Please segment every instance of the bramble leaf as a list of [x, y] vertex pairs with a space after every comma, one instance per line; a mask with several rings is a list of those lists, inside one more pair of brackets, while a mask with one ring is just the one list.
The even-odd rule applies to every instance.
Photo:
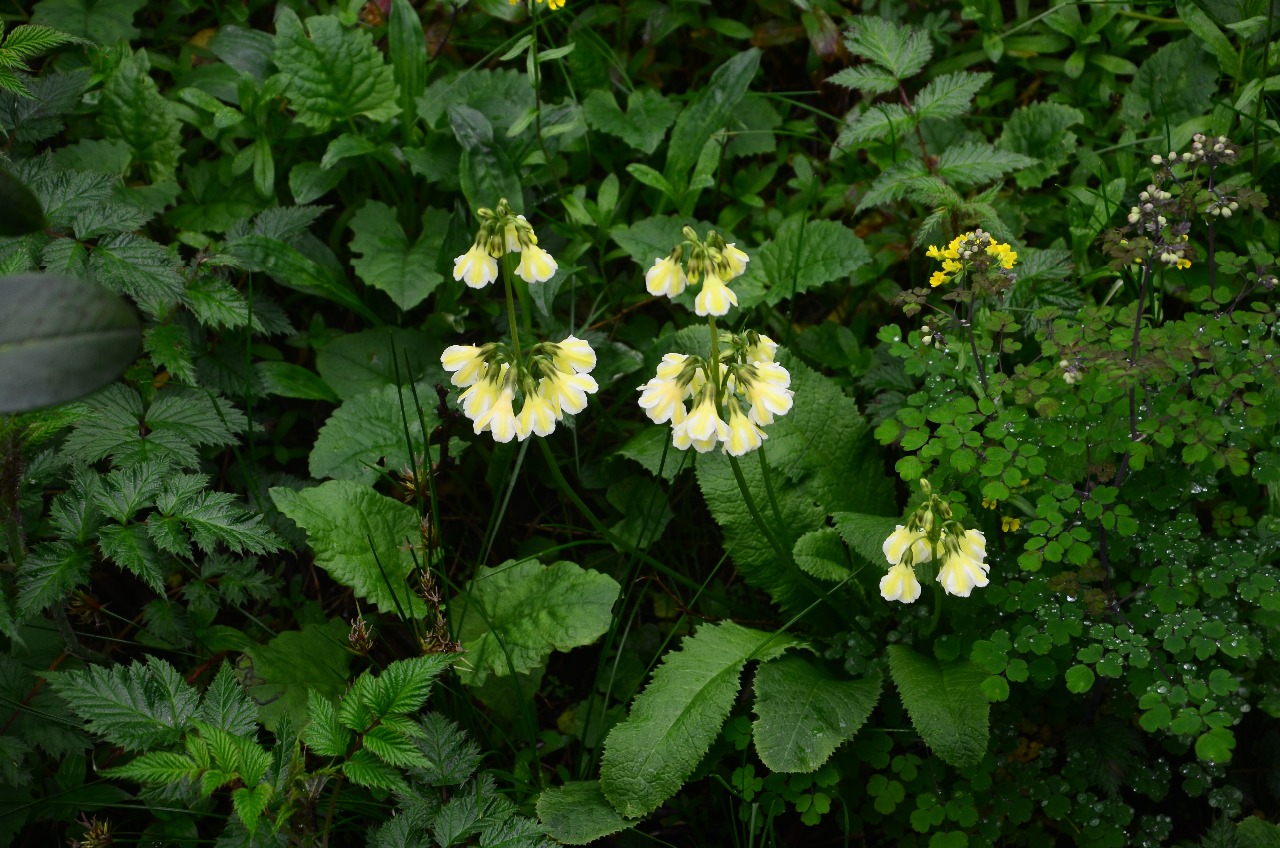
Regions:
[[82, 671], [45, 673], [53, 688], [87, 724], [89, 730], [109, 742], [130, 751], [141, 751], [178, 742], [198, 715], [199, 697], [170, 664], [152, 656], [146, 662], [110, 668], [91, 667]]

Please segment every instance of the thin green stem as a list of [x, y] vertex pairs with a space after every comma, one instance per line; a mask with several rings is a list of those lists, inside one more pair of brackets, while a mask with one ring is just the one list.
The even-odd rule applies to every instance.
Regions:
[[[784, 520], [772, 485], [770, 468], [765, 453], [764, 446], [762, 445], [756, 451], [759, 458], [764, 486], [769, 504], [780, 532], [784, 532], [788, 525]], [[792, 541], [788, 537], [787, 542]]]
[[781, 561], [785, 563], [791, 561], [790, 553], [785, 549], [764, 520], [749, 489], [737, 458], [731, 455], [727, 455], [730, 465], [751, 517]]
[[501, 266], [507, 303], [509, 327], [512, 340], [512, 346], [518, 363], [522, 363], [523, 359], [519, 336], [519, 325], [517, 320], [516, 297], [512, 280], [511, 263], [510, 254], [503, 256]]

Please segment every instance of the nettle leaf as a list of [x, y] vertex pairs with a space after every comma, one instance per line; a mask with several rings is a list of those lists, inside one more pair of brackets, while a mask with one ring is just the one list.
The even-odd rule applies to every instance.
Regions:
[[180, 263], [162, 246], [144, 237], [125, 232], [100, 243], [90, 253], [88, 272], [93, 279], [116, 291], [130, 295], [146, 313], [158, 317], [181, 300], [185, 290]]
[[785, 220], [778, 228], [773, 240], [760, 249], [758, 259], [768, 279], [767, 302], [774, 305], [794, 295], [849, 276], [856, 270], [870, 261], [870, 255], [861, 239], [851, 229], [836, 221], [805, 221], [802, 215], [796, 214]]
[[550, 835], [562, 844], [584, 845], [632, 826], [631, 822], [621, 816], [608, 801], [598, 781], [572, 781], [561, 786], [543, 791], [537, 799], [537, 812], [540, 821]]
[[308, 713], [309, 721], [302, 733], [302, 739], [313, 752], [322, 756], [344, 756], [352, 740], [352, 733], [338, 721], [337, 712], [332, 702], [312, 689], [308, 694]]
[[448, 213], [429, 207], [423, 213], [421, 232], [412, 244], [397, 219], [395, 209], [376, 201], [368, 201], [353, 218], [350, 225], [354, 235], [350, 246], [353, 253], [352, 265], [365, 283], [386, 292], [402, 310], [408, 310], [424, 301], [444, 279], [434, 268], [448, 225]]
[[373, 714], [380, 718], [398, 714], [413, 714], [420, 710], [429, 696], [434, 681], [455, 659], [454, 655], [432, 654], [423, 656], [392, 662], [372, 681], [365, 693], [365, 703]]
[[913, 116], [900, 104], [885, 104], [877, 103], [869, 105], [862, 113], [851, 112], [836, 141], [836, 148], [853, 147], [873, 141], [885, 140], [895, 143], [915, 122]]
[[260, 554], [278, 550], [283, 546], [282, 541], [264, 525], [262, 515], [249, 512], [240, 507], [234, 495], [228, 493], [205, 490], [177, 507], [172, 516], [182, 520], [196, 546], [206, 553], [213, 553], [220, 543], [236, 553], [250, 552]]
[[965, 114], [968, 110], [974, 96], [993, 78], [991, 73], [956, 72], [942, 75], [932, 80], [912, 98], [912, 106], [917, 120], [945, 120]]
[[982, 683], [988, 675], [986, 671], [967, 661], [942, 664], [932, 658], [923, 656], [902, 645], [890, 645], [887, 649], [891, 674], [914, 726], [930, 749], [949, 764], [962, 768], [978, 762], [986, 754], [989, 735], [989, 703], [982, 690]]
[[277, 76], [301, 124], [317, 130], [324, 130], [361, 114], [376, 122], [386, 122], [399, 113], [399, 91], [391, 68], [374, 45], [371, 33], [361, 29], [344, 27], [336, 16], [312, 16], [307, 19], [305, 31], [297, 15], [289, 8], [280, 8], [276, 18], [276, 45], [273, 59], [280, 72]]
[[572, 562], [561, 561], [545, 567], [536, 560], [509, 561], [491, 569], [481, 565], [468, 587], [450, 603], [455, 637], [463, 644], [467, 661], [457, 667], [462, 682], [475, 686], [483, 684], [489, 675], [503, 676], [528, 672], [542, 664], [553, 650], [564, 651], [592, 643], [609, 628], [612, 608], [622, 589], [617, 582], [603, 573], [583, 569]]
[[192, 386], [197, 383], [196, 371], [193, 359], [192, 340], [186, 326], [175, 323], [155, 325], [143, 333], [143, 348], [156, 367], [166, 372], [178, 384]]
[[18, 601], [17, 614], [19, 619], [26, 619], [62, 601], [75, 588], [87, 581], [92, 560], [87, 548], [60, 541], [38, 545], [25, 560], [18, 574]]
[[646, 688], [634, 699], [628, 718], [614, 727], [606, 739], [601, 769], [601, 786], [606, 797], [620, 814], [631, 819], [650, 813], [679, 790], [715, 740], [737, 697], [742, 670], [750, 659], [765, 662], [802, 643], [790, 635], [753, 630], [725, 621], [713, 626], [703, 625], [682, 641], [680, 650], [667, 653]]
[[1079, 110], [1061, 103], [1044, 102], [1032, 104], [1016, 109], [1005, 122], [998, 144], [1000, 148], [1039, 159], [1037, 164], [1025, 167], [1014, 175], [1019, 187], [1026, 189], [1037, 188], [1067, 162], [1077, 145], [1077, 136], [1067, 128], [1084, 122], [1084, 114]]
[[583, 102], [583, 115], [591, 128], [620, 138], [630, 146], [646, 154], [653, 154], [677, 116], [677, 106], [653, 88], [639, 88], [629, 96], [626, 113], [620, 109], [611, 91], [594, 89]]
[[181, 388], [169, 388], [158, 394], [150, 407], [144, 407], [137, 391], [117, 383], [80, 403], [84, 411], [62, 449], [67, 456], [93, 463], [110, 456], [118, 466], [154, 460], [171, 461], [183, 467], [194, 467], [199, 461], [197, 447], [230, 445], [236, 443], [236, 434], [248, 425], [245, 417], [228, 402], [209, 393]]
[[151, 656], [146, 662], [110, 668], [91, 667], [83, 671], [44, 673], [54, 690], [65, 700], [75, 714], [87, 722], [88, 729], [99, 737], [128, 751], [142, 751], [150, 748], [175, 744], [191, 726], [198, 713], [199, 697], [174, 668], [163, 660]]
[[827, 82], [836, 84], [874, 96], [886, 93], [898, 87], [899, 81], [893, 74], [876, 65], [866, 64], [840, 70], [826, 79]]
[[923, 182], [934, 180], [925, 162], [920, 159], [908, 159], [883, 170], [873, 181], [860, 201], [855, 211], [861, 212], [872, 207], [895, 201], [910, 193], [912, 189], [920, 187]]
[[108, 137], [121, 139], [130, 145], [134, 160], [148, 166], [154, 181], [174, 178], [181, 151], [181, 125], [173, 104], [160, 94], [155, 81], [149, 76], [150, 66], [145, 51], [139, 51], [121, 61], [107, 76], [104, 82], [101, 99], [102, 111], [100, 125]]
[[473, 774], [482, 760], [479, 749], [454, 722], [439, 713], [431, 712], [422, 717], [420, 724], [420, 732], [415, 741], [419, 749], [428, 760], [428, 765], [414, 771], [414, 776], [433, 786], [449, 786], [461, 784]]
[[383, 762], [367, 750], [362, 749], [357, 751], [343, 763], [342, 770], [346, 777], [356, 784], [370, 788], [395, 791], [406, 793], [411, 791], [400, 774], [400, 770]]
[[974, 185], [991, 182], [1011, 171], [1037, 165], [1037, 160], [1019, 153], [998, 149], [991, 145], [983, 143], [964, 143], [948, 147], [939, 157], [935, 176], [959, 185]]
[[147, 532], [145, 525], [137, 524], [129, 525], [107, 524], [99, 530], [99, 544], [102, 555], [140, 578], [158, 593], [163, 593], [167, 570], [160, 554]]
[[183, 301], [204, 327], [236, 329], [248, 325], [250, 321], [250, 306], [245, 297], [225, 280], [212, 274], [200, 274], [185, 289]]
[[147, 786], [169, 786], [198, 780], [204, 769], [187, 754], [174, 752], [157, 751], [141, 755], [124, 766], [101, 770], [104, 776], [131, 780]]
[[421, 616], [425, 611], [424, 603], [410, 590], [407, 580], [416, 566], [407, 545], [420, 543], [421, 534], [418, 513], [410, 506], [380, 494], [367, 486], [347, 481], [330, 481], [300, 492], [278, 487], [270, 490], [271, 497], [281, 511], [306, 531], [318, 565], [339, 583], [353, 589], [358, 597], [375, 604], [385, 613]]
[[919, 73], [932, 55], [932, 46], [926, 33], [913, 27], [897, 24], [879, 17], [864, 16], [859, 18], [845, 39], [845, 45], [851, 53], [865, 58], [885, 68], [900, 81]]
[[799, 657], [784, 657], [761, 665], [756, 673], [753, 688], [755, 696], [754, 710], [757, 718], [753, 725], [754, 744], [763, 763], [773, 772], [804, 773], [815, 771], [824, 764], [836, 749], [854, 736], [870, 715], [878, 700], [883, 685], [879, 671], [862, 680], [845, 680], [834, 678], [823, 668]]
[[199, 711], [200, 720], [233, 736], [250, 738], [256, 735], [257, 725], [257, 713], [256, 708], [245, 692], [229, 663], [223, 663], [205, 693]]

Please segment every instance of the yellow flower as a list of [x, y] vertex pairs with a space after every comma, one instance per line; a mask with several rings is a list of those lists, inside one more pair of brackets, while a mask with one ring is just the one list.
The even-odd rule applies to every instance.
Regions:
[[482, 288], [496, 280], [498, 273], [498, 265], [496, 259], [492, 256], [477, 242], [464, 254], [456, 258], [453, 274], [455, 280], [464, 281], [467, 286], [474, 288]]
[[554, 349], [553, 361], [556, 368], [560, 371], [582, 373], [588, 373], [595, 367], [597, 359], [594, 351], [588, 342], [571, 335], [558, 344], [548, 346]]
[[912, 567], [904, 564], [899, 564], [891, 567], [880, 581], [880, 589], [883, 599], [890, 601], [899, 601], [905, 603], [914, 603], [921, 595], [921, 586]]
[[793, 406], [793, 392], [788, 388], [790, 384], [790, 375], [783, 367], [774, 363], [760, 363], [741, 373], [740, 389], [751, 407], [749, 415], [751, 421], [760, 425], [768, 425], [772, 423], [775, 415], [785, 415]]
[[519, 440], [524, 441], [531, 434], [546, 437], [554, 431], [557, 419], [555, 410], [549, 401], [537, 392], [526, 395], [523, 406], [517, 418], [516, 425], [517, 429], [516, 433]]
[[729, 405], [729, 420], [728, 424], [729, 432], [724, 448], [725, 452], [732, 456], [741, 456], [760, 447], [767, 436], [748, 416], [744, 414], [736, 401], [731, 401]]
[[917, 530], [909, 530], [903, 525], [898, 525], [882, 545], [883, 552], [890, 565], [897, 565], [903, 562], [908, 550], [911, 551], [911, 564], [925, 563], [932, 559], [931, 546], [923, 533]]
[[1184, 258], [1179, 258], [1176, 263], [1176, 269], [1181, 270], [1191, 267], [1191, 260]]
[[734, 243], [727, 243], [722, 254], [732, 274], [732, 277], [736, 277], [745, 272], [746, 266], [751, 259], [745, 252], [737, 248]]
[[646, 289], [652, 296], [665, 296], [673, 298], [682, 293], [690, 282], [679, 262], [672, 256], [657, 259], [654, 264], [645, 274]]
[[967, 598], [974, 587], [985, 587], [989, 582], [988, 576], [989, 566], [985, 562], [985, 538], [981, 532], [976, 530], [968, 530], [962, 538], [947, 546], [948, 551], [937, 576], [938, 581], [949, 594]]
[[510, 442], [517, 433], [518, 425], [513, 408], [513, 389], [509, 385], [502, 388], [492, 406], [474, 420], [473, 430], [477, 435], [489, 429], [496, 441], [503, 443]]
[[982, 501], [982, 507], [993, 510], [998, 508], [999, 502], [998, 500], [984, 497]]
[[932, 275], [929, 282], [931, 287], [937, 287], [948, 282], [952, 278], [942, 271], [935, 271]]
[[551, 279], [558, 267], [553, 257], [545, 250], [533, 244], [524, 246], [516, 273], [528, 283], [544, 282]]
[[944, 258], [942, 250], [938, 246], [930, 245], [925, 254], [930, 258], [941, 260]]
[[717, 316], [724, 316], [729, 310], [730, 306], [737, 306], [738, 300], [736, 295], [715, 272], [705, 274], [701, 290], [695, 298], [695, 311], [697, 315], [702, 316], [710, 315]]
[[[683, 401], [692, 393], [689, 386], [680, 384], [677, 378], [687, 357], [682, 354], [668, 353], [658, 367], [657, 376], [638, 388], [641, 393], [639, 404], [653, 423], [660, 424], [670, 421], [676, 423], [684, 417]], [[664, 366], [667, 372], [664, 377]]]
[[453, 385], [460, 387], [467, 387], [472, 385], [483, 376], [486, 369], [483, 349], [477, 346], [465, 345], [451, 345], [445, 349], [441, 356], [441, 363], [446, 371], [454, 372], [451, 381]]
[[673, 440], [678, 448], [683, 441], [686, 447], [690, 444], [700, 452], [706, 452], [712, 449], [717, 442], [726, 441], [729, 435], [729, 426], [720, 418], [715, 406], [714, 393], [705, 386], [697, 401], [686, 417], [673, 428]]
[[1019, 530], [1021, 522], [1019, 518], [1014, 517], [1002, 516], [1002, 532], [1013, 532]]
[[550, 404], [555, 411], [558, 420], [565, 414], [577, 414], [587, 406], [587, 394], [598, 391], [598, 385], [592, 377], [586, 374], [567, 373], [560, 371], [552, 371], [543, 376], [539, 383], [539, 392]]
[[464, 415], [473, 422], [495, 405], [498, 400], [505, 376], [509, 368], [506, 363], [497, 368], [487, 369], [483, 379], [478, 380], [460, 394], [458, 399], [463, 409]]

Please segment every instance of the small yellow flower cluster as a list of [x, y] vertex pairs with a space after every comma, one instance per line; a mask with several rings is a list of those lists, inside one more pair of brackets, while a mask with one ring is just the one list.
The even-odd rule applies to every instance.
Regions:
[[[521, 362], [503, 343], [489, 343], [481, 346], [451, 345], [441, 356], [442, 366], [453, 374], [451, 383], [464, 389], [459, 398], [464, 414], [472, 421], [475, 434], [490, 431], [497, 442], [510, 442], [513, 437], [523, 441], [531, 435], [549, 436], [566, 414], [574, 415], [586, 408], [588, 394], [597, 392], [599, 386], [589, 373], [595, 367], [596, 355], [587, 341], [570, 336], [558, 343], [545, 342], [535, 345], [528, 362]], [[521, 411], [515, 412], [517, 392], [522, 399]]]
[[515, 273], [528, 283], [543, 282], [551, 279], [558, 267], [554, 258], [546, 251], [538, 246], [538, 239], [523, 215], [514, 214], [505, 198], [499, 201], [496, 210], [482, 208], [476, 211], [482, 222], [472, 247], [464, 254], [456, 258], [453, 273], [455, 280], [464, 281], [468, 287], [480, 289], [495, 281], [499, 274], [498, 260], [507, 253], [520, 253], [520, 261]]
[[743, 273], [751, 257], [731, 243], [726, 243], [722, 237], [714, 231], [709, 231], [705, 240], [699, 240], [692, 227], [685, 227], [683, 231], [686, 240], [666, 257], [657, 259], [645, 275], [646, 289], [651, 295], [675, 298], [690, 285], [696, 285], [701, 281], [702, 287], [695, 299], [695, 313], [700, 316], [723, 316], [738, 302], [736, 293], [726, 284]]
[[[536, 0], [537, 3], [546, 3], [552, 11], [561, 8], [565, 5], [566, 0]], [[521, 0], [509, 0], [509, 5], [517, 5]]]
[[[743, 335], [723, 334], [717, 367], [712, 368], [706, 358], [676, 353], [666, 354], [657, 369], [656, 376], [638, 389], [641, 393], [639, 404], [655, 424], [671, 422], [674, 447], [684, 450], [691, 446], [700, 452], [710, 451], [719, 443], [730, 456], [741, 456], [760, 447], [767, 435], [762, 428], [790, 410], [793, 403], [789, 372], [774, 360], [777, 344], [767, 337], [749, 331]], [[685, 401], [693, 397], [692, 407], [686, 408]]]
[[1192, 265], [1191, 260], [1185, 256], [1189, 251], [1188, 236], [1184, 233], [1175, 242], [1165, 245], [1158, 258], [1165, 264], [1180, 270], [1184, 270]]
[[1021, 519], [1016, 517], [1002, 516], [1002, 532], [1015, 532], [1019, 530], [1021, 525]]
[[925, 255], [942, 262], [942, 269], [933, 273], [930, 279], [930, 286], [937, 287], [952, 280], [955, 276], [965, 270], [967, 264], [972, 265], [974, 270], [983, 271], [996, 266], [1007, 270], [1012, 269], [1017, 260], [1017, 255], [1008, 244], [998, 242], [980, 228], [956, 237], [944, 248], [930, 245]]
[[930, 499], [910, 516], [906, 525], [898, 525], [883, 543], [882, 550], [890, 568], [880, 582], [880, 591], [885, 600], [913, 603], [921, 594], [921, 585], [915, 568], [937, 560], [941, 563], [935, 578], [945, 592], [960, 597], [968, 597], [974, 588], [988, 585], [989, 566], [986, 562], [986, 541], [983, 533], [975, 529], [966, 529], [951, 517], [951, 509], [947, 502], [932, 493], [926, 480], [920, 482]]

